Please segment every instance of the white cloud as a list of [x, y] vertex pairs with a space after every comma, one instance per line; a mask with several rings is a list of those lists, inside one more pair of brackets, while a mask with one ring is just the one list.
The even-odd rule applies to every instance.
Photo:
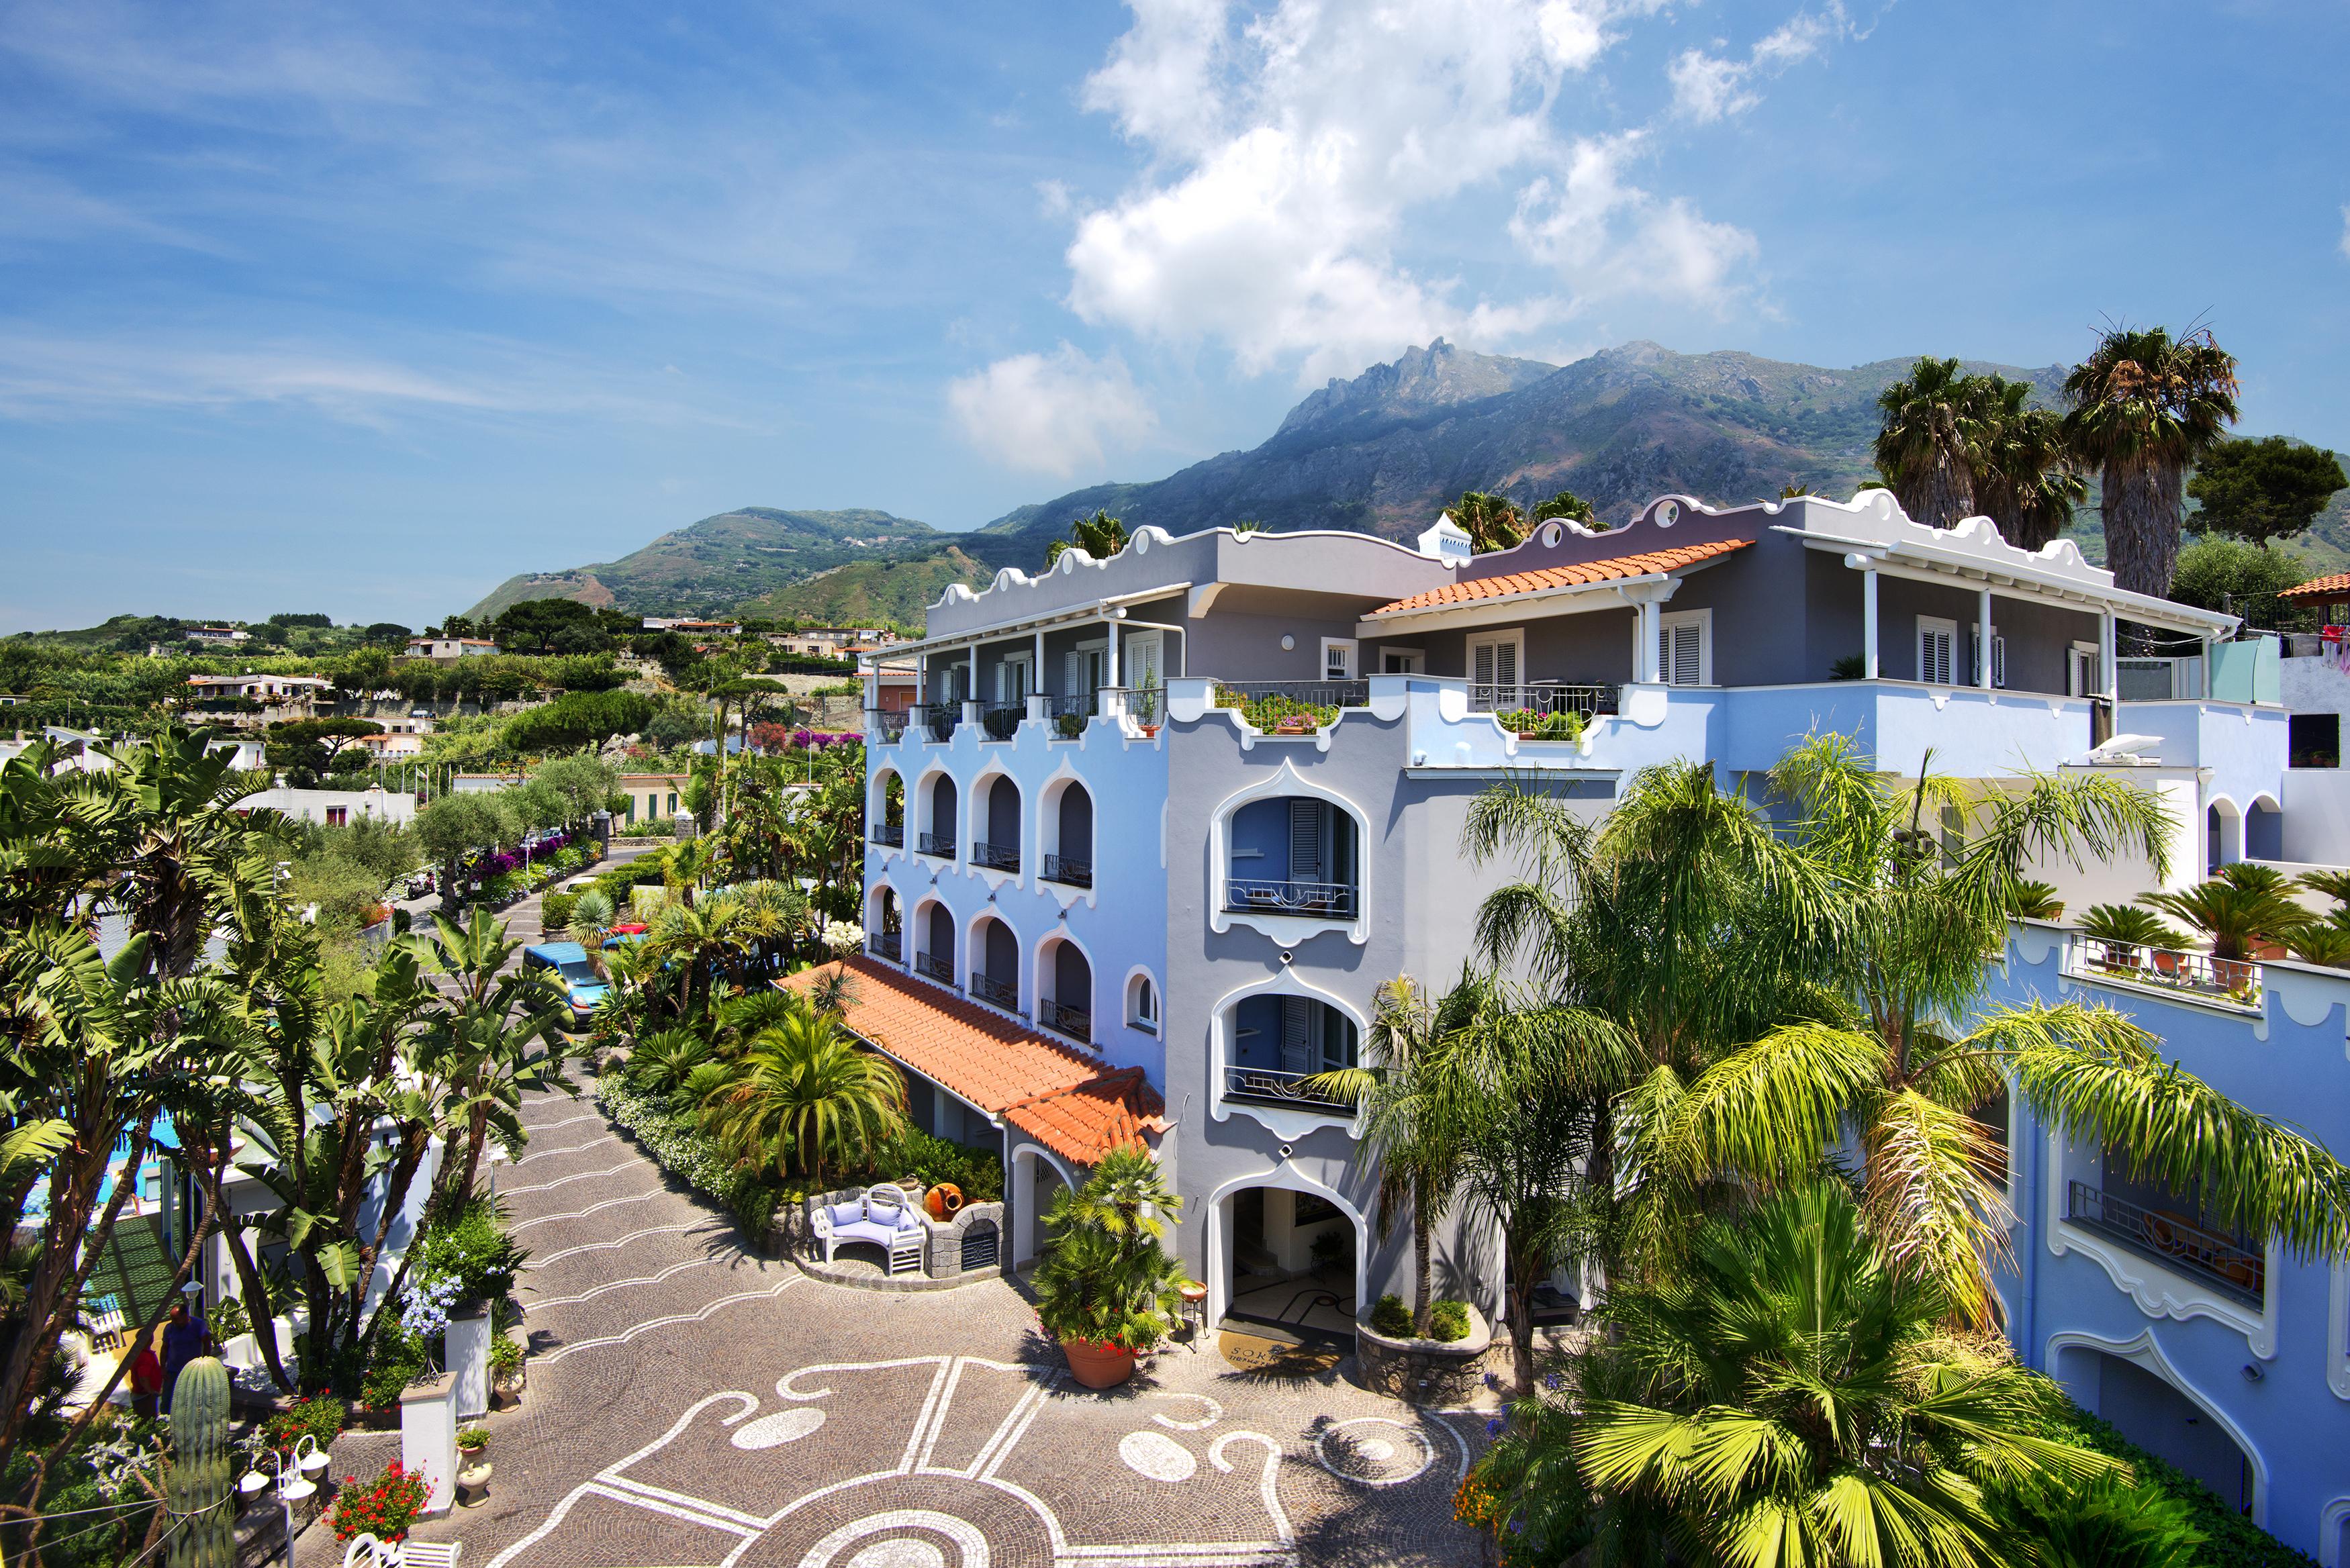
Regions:
[[[1570, 88], [1655, 0], [1433, 0], [1409, 6], [1339, 6], [1294, 0], [1240, 15], [1222, 0], [1130, 0], [1135, 22], [1085, 88], [1086, 106], [1109, 115], [1151, 158], [1146, 175], [1121, 198], [1076, 216], [1067, 303], [1083, 319], [1180, 347], [1218, 344], [1251, 374], [1290, 366], [1306, 384], [1441, 333], [1480, 346], [1506, 347], [1611, 295], [1643, 293], [1718, 311], [1738, 297], [1753, 238], [1633, 182], [1628, 169], [1646, 149], [1638, 130], [1568, 134], [1560, 121], [1594, 111], [1599, 95]], [[1492, 217], [1494, 247], [1552, 270], [1555, 281], [1518, 298], [1475, 298], [1451, 269], [1413, 263], [1423, 227], [1498, 197], [1515, 218]], [[1741, 88], [1734, 74], [1720, 75], [1715, 118], [1731, 111]]]
[[1828, 44], [1857, 34], [1841, 0], [1831, 0], [1821, 11], [1799, 13], [1759, 41], [1743, 62], [1691, 47], [1676, 56], [1666, 70], [1673, 91], [1675, 113], [1698, 124], [1711, 123], [1752, 109], [1762, 100], [1753, 85], [1757, 78], [1773, 77], [1817, 55]]
[[1097, 361], [1065, 341], [1052, 356], [1026, 353], [997, 360], [979, 371], [950, 383], [948, 404], [965, 438], [978, 450], [1005, 467], [1066, 477], [1083, 469], [1099, 469], [1109, 449], [1133, 445], [1156, 428], [1155, 418], [1120, 357], [1113, 353]]

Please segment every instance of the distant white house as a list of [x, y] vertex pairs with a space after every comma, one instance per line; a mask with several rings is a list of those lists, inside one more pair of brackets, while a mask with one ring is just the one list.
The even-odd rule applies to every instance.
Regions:
[[360, 790], [269, 788], [238, 800], [237, 810], [274, 809], [295, 818], [330, 826], [342, 826], [367, 817], [396, 824], [412, 823], [418, 809], [413, 793], [393, 792], [372, 786]]
[[186, 640], [206, 643], [224, 644], [238, 644], [250, 640], [250, 633], [242, 628], [227, 626], [207, 626], [183, 628], [180, 635]]
[[410, 638], [405, 657], [415, 659], [428, 659], [449, 663], [463, 658], [493, 654], [498, 650], [494, 639], [418, 636]]
[[686, 636], [729, 637], [741, 635], [741, 622], [733, 620], [713, 620], [680, 618], [645, 617], [642, 620], [642, 629], [650, 631], [673, 630]]

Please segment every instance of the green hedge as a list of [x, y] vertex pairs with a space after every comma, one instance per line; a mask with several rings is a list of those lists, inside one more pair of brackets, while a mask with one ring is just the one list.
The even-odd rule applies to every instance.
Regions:
[[578, 895], [567, 892], [550, 892], [545, 896], [542, 905], [542, 929], [546, 934], [567, 929], [573, 910], [578, 900]]
[[598, 1076], [598, 1096], [614, 1123], [631, 1133], [656, 1162], [733, 1213], [754, 1238], [764, 1234], [781, 1194], [756, 1171], [733, 1163], [700, 1130], [691, 1113], [671, 1110], [666, 1096], [637, 1093], [614, 1075]]

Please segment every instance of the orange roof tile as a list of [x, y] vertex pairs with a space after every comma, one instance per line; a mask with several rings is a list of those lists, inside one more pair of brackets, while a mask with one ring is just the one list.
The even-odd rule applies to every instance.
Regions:
[[2314, 578], [2280, 593], [2278, 597], [2319, 599], [2333, 598], [2350, 598], [2350, 573], [2336, 573]]
[[1518, 594], [1622, 579], [1667, 572], [1720, 557], [1752, 543], [1743, 539], [1721, 541], [1490, 577], [1470, 579], [1390, 603], [1368, 613], [1374, 617], [1401, 611], [1433, 608], [1508, 597]]
[[[1023, 1101], [1068, 1089], [1099, 1076], [1102, 1062], [938, 987], [857, 955], [845, 961], [855, 981], [853, 997], [843, 1011], [846, 1027], [876, 1048], [993, 1115]], [[785, 988], [803, 991], [819, 972], [811, 969], [776, 982]]]
[[1080, 1164], [1092, 1165], [1111, 1149], [1147, 1138], [1145, 1135], [1166, 1130], [1161, 1096], [1148, 1084], [1142, 1067], [1120, 1069], [1071, 1087], [1032, 1097], [1005, 1109], [1003, 1119], [1055, 1153]]

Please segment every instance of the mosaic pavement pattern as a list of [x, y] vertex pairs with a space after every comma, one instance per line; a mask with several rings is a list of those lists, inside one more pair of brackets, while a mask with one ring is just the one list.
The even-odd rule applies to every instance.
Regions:
[[[418, 1527], [419, 1539], [463, 1541], [469, 1568], [1139, 1568], [1146, 1564], [1460, 1563], [1478, 1561], [1477, 1542], [1451, 1522], [1451, 1497], [1484, 1433], [1482, 1417], [1421, 1414], [1328, 1374], [1305, 1380], [1266, 1378], [1231, 1366], [1211, 1349], [1165, 1351], [1128, 1386], [1098, 1395], [1073, 1385], [1014, 1288], [997, 1280], [940, 1293], [889, 1295], [826, 1284], [743, 1250], [731, 1222], [675, 1185], [601, 1116], [592, 1097], [535, 1096], [524, 1114], [533, 1134], [524, 1158], [497, 1171], [497, 1187], [528, 1259], [518, 1293], [534, 1353], [523, 1406], [490, 1417], [491, 1501]], [[351, 1433], [336, 1444], [337, 1473], [370, 1475], [398, 1451], [395, 1436]], [[339, 1561], [329, 1535], [314, 1528], [302, 1540], [302, 1568]]]

